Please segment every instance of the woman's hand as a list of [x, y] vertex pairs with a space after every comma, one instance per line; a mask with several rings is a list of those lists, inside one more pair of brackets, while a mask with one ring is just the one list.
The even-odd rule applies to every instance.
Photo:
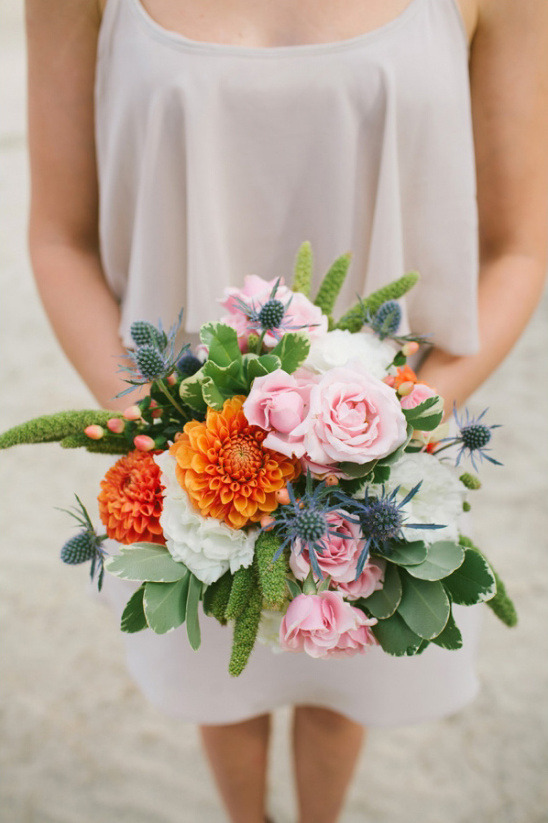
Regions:
[[478, 20], [471, 47], [470, 70], [477, 172], [480, 254], [479, 308], [481, 349], [477, 355], [462, 357], [453, 356], [434, 348], [420, 370], [420, 377], [436, 387], [451, 407], [454, 400], [459, 404], [481, 384], [505, 357], [523, 330], [542, 294], [547, 262], [548, 228], [548, 2], [544, 0], [478, 0]]

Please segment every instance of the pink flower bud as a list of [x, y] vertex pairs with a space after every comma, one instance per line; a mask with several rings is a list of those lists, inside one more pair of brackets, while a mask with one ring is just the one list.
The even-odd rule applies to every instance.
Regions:
[[99, 440], [104, 437], [105, 432], [103, 428], [98, 425], [95, 424], [87, 426], [84, 430], [85, 434], [91, 439], [95, 440]]
[[265, 514], [261, 517], [260, 522], [261, 527], [268, 531], [273, 526], [275, 522], [275, 518]]
[[286, 487], [280, 489], [275, 493], [275, 497], [277, 501], [280, 505], [285, 505], [289, 504], [290, 500], [289, 494]]
[[138, 405], [132, 405], [124, 410], [123, 417], [127, 420], [131, 421], [135, 421], [141, 419], [141, 411]]
[[405, 397], [412, 392], [415, 384], [411, 381], [406, 381], [401, 383], [397, 390], [397, 394], [401, 397]]
[[162, 410], [159, 406], [159, 405], [156, 400], [151, 400], [149, 408], [152, 410], [151, 416], [154, 419], [158, 418], [162, 416]]
[[120, 418], [110, 418], [107, 422], [107, 427], [112, 433], [116, 434], [120, 434], [124, 431], [125, 427], [125, 422]]
[[136, 448], [140, 451], [147, 452], [155, 449], [155, 441], [150, 437], [146, 435], [137, 435], [134, 439], [134, 444]]
[[402, 353], [407, 357], [414, 355], [419, 349], [419, 343], [415, 341], [407, 341], [402, 347]]
[[176, 377], [175, 374], [171, 374], [166, 378], [166, 382], [167, 382], [169, 386], [171, 386], [175, 385], [176, 381]]

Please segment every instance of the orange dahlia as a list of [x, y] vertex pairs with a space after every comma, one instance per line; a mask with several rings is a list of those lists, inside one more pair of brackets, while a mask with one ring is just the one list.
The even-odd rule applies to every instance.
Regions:
[[277, 508], [276, 492], [299, 474], [300, 468], [298, 461], [267, 448], [261, 445], [268, 432], [249, 424], [242, 410], [245, 397], [237, 396], [225, 402], [222, 411], [208, 410], [205, 422], [191, 421], [184, 426], [184, 432], [169, 449], [177, 462], [176, 473], [178, 481], [188, 494], [194, 506], [204, 515], [223, 520], [231, 527], [237, 529], [260, 519]]
[[163, 487], [160, 482], [160, 469], [149, 452], [132, 451], [118, 460], [108, 471], [101, 483], [101, 492], [98, 498], [100, 516], [109, 537], [125, 544], [137, 542], [151, 542], [163, 544], [164, 540], [159, 520], [162, 510], [162, 493]]

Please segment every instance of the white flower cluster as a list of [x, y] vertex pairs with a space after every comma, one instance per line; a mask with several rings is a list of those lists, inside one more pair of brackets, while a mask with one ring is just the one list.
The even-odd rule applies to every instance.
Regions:
[[466, 490], [452, 467], [442, 463], [434, 456], [426, 453], [412, 453], [405, 455], [392, 466], [389, 480], [386, 484], [387, 494], [400, 486], [397, 498], [401, 500], [415, 486], [422, 480], [422, 485], [418, 491], [402, 510], [406, 516], [406, 522], [412, 523], [445, 525], [443, 529], [416, 529], [404, 528], [404, 533], [407, 540], [422, 540], [428, 544], [443, 540], [458, 541], [458, 519], [462, 513]]
[[380, 340], [375, 334], [366, 332], [352, 333], [350, 331], [337, 329], [315, 338], [311, 339], [310, 351], [303, 367], [321, 373], [334, 368], [345, 366], [350, 360], [358, 360], [363, 367], [372, 375], [380, 379], [384, 378], [397, 350], [390, 342]]
[[248, 567], [252, 562], [258, 529], [247, 531], [232, 529], [220, 520], [210, 517], [205, 518], [192, 507], [187, 494], [177, 481], [175, 470], [176, 460], [168, 451], [154, 457], [162, 472], [161, 481], [165, 488], [162, 514], [160, 518], [160, 522], [166, 541], [167, 548], [174, 559], [185, 564], [198, 579], [208, 585], [220, 578], [229, 569], [233, 573], [242, 567]]

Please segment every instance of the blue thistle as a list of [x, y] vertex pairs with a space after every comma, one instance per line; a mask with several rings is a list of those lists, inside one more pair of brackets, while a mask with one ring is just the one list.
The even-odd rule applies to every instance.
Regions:
[[[276, 521], [274, 528], [281, 539], [281, 543], [272, 562], [278, 559], [287, 546], [292, 547], [298, 540], [300, 547], [300, 553], [308, 551], [310, 563], [313, 573], [318, 579], [323, 580], [323, 575], [317, 560], [317, 554], [322, 554], [326, 547], [326, 538], [331, 534], [342, 536], [336, 530], [332, 528], [327, 520], [327, 515], [333, 511], [340, 510], [341, 506], [338, 500], [334, 505], [330, 505], [327, 497], [333, 490], [323, 482], [319, 483], [314, 489], [312, 477], [309, 471], [306, 480], [306, 487], [303, 495], [297, 499], [291, 482], [287, 484], [287, 489], [290, 499], [290, 503], [279, 507], [273, 514]], [[345, 512], [345, 519], [352, 519], [347, 516]]]
[[501, 424], [487, 425], [482, 421], [489, 408], [487, 408], [476, 418], [472, 417], [467, 408], [460, 420], [454, 404], [453, 415], [459, 429], [459, 434], [455, 437], [444, 438], [445, 445], [436, 450], [436, 454], [455, 445], [460, 446], [455, 463], [457, 467], [464, 456], [469, 457], [475, 470], [479, 471], [475, 458], [479, 458], [480, 463], [484, 459], [495, 465], [503, 464], [489, 455], [486, 446], [490, 443], [493, 429], [499, 428]]
[[98, 535], [95, 530], [85, 507], [79, 498], [75, 495], [78, 505], [70, 509], [60, 509], [74, 518], [83, 529], [76, 535], [68, 540], [61, 549], [60, 557], [63, 562], [72, 565], [80, 564], [91, 560], [90, 579], [94, 580], [96, 573], [98, 590], [101, 591], [104, 574], [104, 558], [107, 553], [103, 548], [102, 544], [107, 535]]
[[272, 330], [280, 327], [284, 317], [285, 311], [285, 306], [280, 300], [274, 299], [269, 299], [262, 307], [258, 313], [258, 320], [263, 330]]
[[176, 367], [183, 377], [189, 377], [196, 373], [203, 365], [202, 361], [196, 356], [190, 352], [186, 352], [177, 362]]
[[403, 528], [426, 529], [439, 529], [445, 526], [436, 524], [413, 524], [405, 522], [405, 514], [402, 510], [407, 503], [414, 497], [422, 485], [422, 481], [415, 485], [401, 501], [396, 501], [400, 486], [388, 494], [383, 484], [381, 496], [369, 496], [369, 487], [366, 487], [363, 501], [354, 499], [350, 505], [351, 510], [355, 511], [359, 519], [366, 542], [358, 560], [357, 567], [356, 580], [361, 574], [371, 550], [382, 556], [389, 557], [393, 550], [394, 543], [405, 542]]
[[370, 319], [369, 325], [382, 341], [387, 337], [393, 337], [397, 334], [402, 318], [402, 311], [400, 306], [395, 300], [390, 300], [383, 303]]
[[125, 357], [129, 361], [129, 365], [121, 366], [119, 371], [124, 372], [129, 376], [125, 380], [131, 386], [116, 396], [121, 397], [131, 392], [135, 387], [149, 384], [154, 381], [161, 381], [170, 376], [173, 372], [182, 356], [189, 348], [189, 344], [185, 344], [177, 352], [176, 347], [176, 339], [181, 326], [183, 311], [167, 334], [163, 330], [160, 322], [158, 328], [145, 321], [137, 321], [131, 325], [131, 335], [137, 346], [136, 351], [129, 351]]
[[274, 285], [267, 301], [257, 306], [253, 300], [250, 306], [237, 296], [233, 298], [236, 305], [249, 322], [249, 331], [261, 335], [261, 342], [266, 332], [271, 333], [278, 342], [286, 332], [306, 328], [308, 325], [291, 325], [292, 316], [288, 313], [293, 297], [285, 304], [275, 297], [280, 284], [279, 278]]

